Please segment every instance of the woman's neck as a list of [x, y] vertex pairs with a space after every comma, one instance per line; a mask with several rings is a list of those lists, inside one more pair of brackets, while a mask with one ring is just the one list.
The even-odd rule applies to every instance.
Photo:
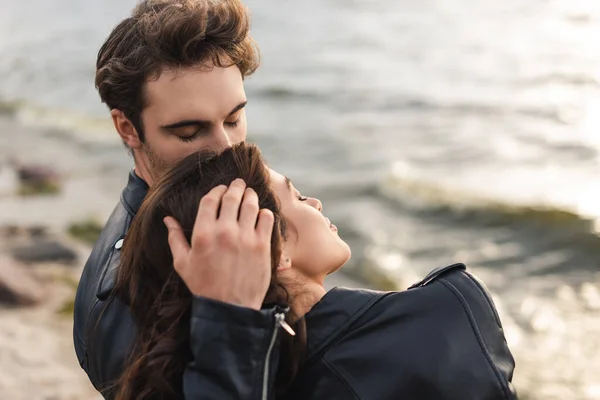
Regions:
[[326, 292], [322, 282], [314, 281], [316, 280], [307, 279], [303, 282], [297, 284], [298, 290], [291, 292], [292, 303], [291, 306], [294, 312], [298, 318], [302, 318], [306, 314], [325, 296]]

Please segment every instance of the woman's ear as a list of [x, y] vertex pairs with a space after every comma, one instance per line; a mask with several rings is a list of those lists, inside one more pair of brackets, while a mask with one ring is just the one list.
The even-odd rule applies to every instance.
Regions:
[[287, 270], [291, 268], [292, 264], [290, 257], [286, 255], [286, 254], [282, 252], [282, 253], [277, 271], [279, 272]]

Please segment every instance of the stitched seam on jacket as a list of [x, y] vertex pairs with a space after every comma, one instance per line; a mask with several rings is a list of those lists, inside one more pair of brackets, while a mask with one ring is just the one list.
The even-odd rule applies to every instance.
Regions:
[[[137, 210], [136, 212], [127, 201], [122, 193], [120, 197], [120, 201], [123, 206], [127, 212], [128, 214], [128, 216], [135, 215], [137, 214]], [[130, 223], [129, 224], [128, 222], [127, 227], [129, 227]]]
[[[94, 311], [98, 305], [101, 301], [97, 296], [100, 288], [103, 284], [110, 264], [114, 255], [115, 250], [113, 245], [113, 248], [106, 264], [105, 263], [106, 267], [102, 274], [95, 292], [94, 291], [94, 296], [96, 297], [95, 301], [88, 314], [86, 326], [86, 343], [84, 347], [85, 349], [85, 358], [88, 359], [88, 345], [91, 334], [91, 329], [90, 327], [93, 321], [91, 321]], [[103, 312], [98, 315], [98, 318], [95, 322], [94, 330], [98, 327], [100, 320], [102, 316]]]
[[116, 242], [112, 244], [112, 247], [110, 255], [105, 265], [105, 268], [101, 276], [96, 289], [95, 295], [98, 296], [102, 290], [109, 268], [116, 251], [117, 251], [114, 247], [116, 243]]
[[78, 362], [81, 368], [85, 370], [86, 369], [87, 355], [87, 346], [84, 345], [82, 340], [79, 337], [79, 335], [77, 335], [77, 339], [83, 349], [83, 352], [82, 357], [80, 360], [78, 357]]
[[[84, 348], [84, 358], [87, 364], [87, 361], [89, 357], [88, 348], [87, 344], [89, 343], [90, 329], [90, 319], [96, 307], [100, 301], [99, 299], [96, 299], [93, 306], [92, 307], [88, 316], [86, 327], [86, 344]], [[100, 390], [92, 380], [90, 375], [90, 381], [93, 385], [97, 391], [101, 392]], [[90, 374], [90, 366], [88, 363], [86, 371], [89, 376]]]
[[492, 301], [481, 286], [481, 284], [474, 277], [467, 273], [464, 274], [467, 275], [467, 276], [476, 286], [486, 300], [495, 318], [497, 324], [501, 327], [501, 322], [499, 317], [493, 305]]
[[352, 393], [355, 400], [361, 400], [360, 396], [356, 393], [345, 377], [343, 377], [341, 373], [323, 357], [322, 360], [323, 362], [331, 371], [341, 382], [348, 390], [351, 394]]
[[[84, 349], [84, 357], [86, 353], [87, 355], [87, 347], [82, 339], [80, 334], [77, 329], [74, 328], [73, 330], [74, 334], [74, 337], [82, 348]], [[80, 361], [80, 365], [82, 365], [83, 361]]]
[[[97, 296], [105, 281], [108, 270], [116, 251], [115, 246], [116, 242], [111, 244], [111, 252], [109, 257], [105, 265], [106, 267], [102, 273], [96, 289], [95, 295]], [[125, 218], [124, 232], [119, 235], [119, 239], [117, 240], [124, 239], [127, 233], [132, 222], [133, 218], [132, 214], [126, 208], [127, 214]]]
[[368, 310], [391, 293], [380, 295], [374, 294], [372, 298], [365, 302], [344, 324], [335, 334], [334, 336], [327, 340], [319, 347], [310, 354], [309, 354], [305, 363], [303, 364], [302, 369], [308, 368], [320, 358], [334, 345], [338, 342], [344, 333], [346, 333], [355, 322], [359, 318]]
[[509, 393], [510, 393], [509, 389], [503, 383], [501, 374], [492, 361], [488, 350], [484, 342], [480, 331], [475, 321], [471, 310], [466, 301], [458, 289], [451, 283], [445, 279], [438, 279], [442, 284], [448, 288], [453, 295], [457, 298], [468, 318], [471, 326], [474, 332], [483, 354], [488, 362], [499, 384], [504, 398], [509, 399], [510, 397]]

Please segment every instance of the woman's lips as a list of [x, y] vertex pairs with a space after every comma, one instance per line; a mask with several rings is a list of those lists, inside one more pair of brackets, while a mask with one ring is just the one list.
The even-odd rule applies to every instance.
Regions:
[[330, 219], [326, 217], [326, 220], [331, 230], [335, 231], [336, 233], [338, 229], [334, 224], [331, 223]]

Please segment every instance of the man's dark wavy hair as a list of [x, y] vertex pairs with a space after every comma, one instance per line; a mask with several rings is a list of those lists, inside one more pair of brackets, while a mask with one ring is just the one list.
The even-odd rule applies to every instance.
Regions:
[[141, 113], [147, 105], [144, 93], [145, 83], [150, 80], [157, 79], [164, 70], [198, 66], [221, 67], [237, 66], [244, 77], [253, 73], [259, 65], [259, 49], [249, 34], [250, 20], [247, 10], [240, 0], [144, 0], [138, 4], [130, 16], [115, 27], [99, 51], [97, 59], [95, 83], [102, 101], [111, 109], [117, 109], [123, 112], [137, 130], [141, 141], [144, 141]]

